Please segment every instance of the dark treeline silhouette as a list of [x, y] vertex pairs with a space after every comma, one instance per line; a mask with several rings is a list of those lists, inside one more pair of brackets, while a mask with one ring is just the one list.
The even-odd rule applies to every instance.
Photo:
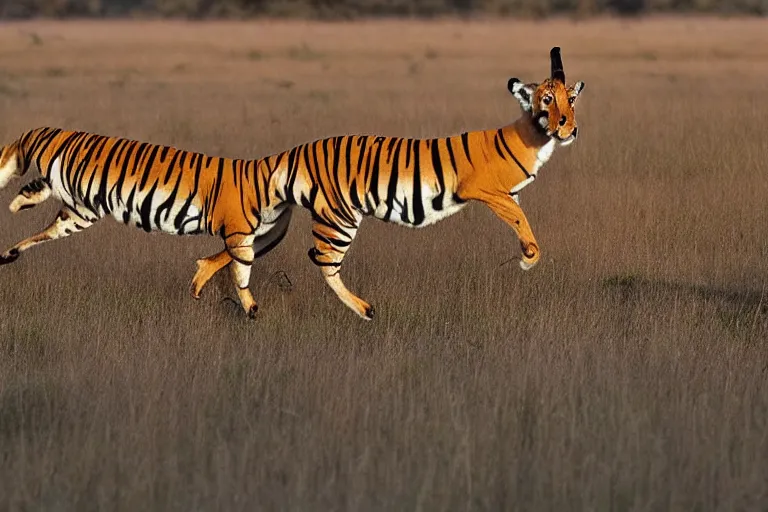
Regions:
[[59, 17], [111, 17], [146, 16], [200, 18], [232, 18], [265, 16], [340, 19], [384, 16], [411, 17], [497, 15], [524, 17], [543, 17], [554, 15], [588, 16], [602, 14], [636, 15], [675, 12], [768, 15], [768, 0], [0, 0], [0, 18]]

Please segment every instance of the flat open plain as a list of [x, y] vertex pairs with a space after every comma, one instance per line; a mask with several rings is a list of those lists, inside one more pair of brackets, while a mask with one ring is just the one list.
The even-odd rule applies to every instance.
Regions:
[[[309, 214], [299, 209], [284, 243], [256, 263], [250, 285], [261, 308], [255, 322], [224, 298], [235, 296], [225, 272], [214, 280], [198, 302], [188, 293], [196, 259], [220, 250], [219, 239], [144, 233], [107, 219], [84, 233], [31, 250], [0, 272], [0, 504], [3, 510], [761, 510], [768, 508], [768, 150], [768, 30], [765, 20], [651, 19], [642, 21], [528, 22], [389, 21], [345, 23], [275, 22], [4, 22], [0, 31], [0, 145], [43, 124], [117, 135], [225, 156], [255, 158], [328, 135], [351, 133], [435, 137], [502, 125], [520, 114], [505, 84], [512, 75], [531, 82], [548, 76], [550, 46], [561, 45], [568, 79], [587, 82], [577, 108], [581, 136], [573, 146], [559, 150], [521, 200], [543, 251], [542, 262], [526, 274], [516, 265], [520, 250], [513, 233], [483, 205], [473, 206], [434, 226], [415, 231], [368, 219], [344, 262], [347, 286], [375, 305], [378, 317], [366, 324], [340, 303], [306, 255], [311, 243]], [[0, 210], [0, 245], [4, 248], [46, 226], [59, 207], [53, 202], [15, 216]], [[286, 271], [294, 287], [283, 290], [277, 271]], [[22, 181], [2, 193], [3, 206], [12, 199]]]

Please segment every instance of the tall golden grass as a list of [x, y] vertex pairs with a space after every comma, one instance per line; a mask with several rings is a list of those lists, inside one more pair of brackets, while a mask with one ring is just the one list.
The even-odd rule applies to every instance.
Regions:
[[[536, 182], [522, 193], [522, 203], [544, 252], [541, 263], [527, 274], [504, 262], [520, 252], [513, 234], [483, 206], [472, 206], [433, 227], [414, 231], [367, 219], [344, 265], [345, 281], [378, 309], [374, 322], [362, 322], [339, 302], [305, 254], [311, 243], [308, 213], [298, 210], [285, 242], [255, 265], [251, 286], [261, 307], [255, 322], [224, 298], [235, 296], [226, 276], [217, 277], [197, 303], [188, 293], [195, 259], [221, 249], [216, 238], [177, 238], [124, 227], [108, 219], [81, 234], [34, 249], [0, 273], [0, 507], [6, 510], [756, 510], [768, 508], [768, 310], [765, 289], [768, 282], [767, 45], [762, 21], [676, 18], [641, 21], [535, 22], [186, 23], [176, 22], [37, 22], [4, 24], [0, 36], [0, 141], [9, 142], [28, 129], [44, 124], [129, 137], [227, 156], [254, 158], [324, 136], [347, 133], [438, 137], [503, 124], [520, 114], [505, 85], [509, 76], [538, 81], [548, 74], [548, 48], [561, 45], [568, 78], [587, 82], [578, 109], [581, 136], [575, 145], [558, 151]], [[53, 202], [16, 216], [0, 212], [0, 245], [5, 247], [45, 226], [58, 210]], [[275, 272], [285, 271], [294, 285], [290, 292], [280, 288]], [[8, 202], [21, 183], [1, 195]]]

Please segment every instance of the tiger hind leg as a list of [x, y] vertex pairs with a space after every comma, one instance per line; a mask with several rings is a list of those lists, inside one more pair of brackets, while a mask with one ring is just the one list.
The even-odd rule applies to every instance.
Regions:
[[310, 249], [308, 254], [313, 263], [319, 266], [327, 283], [336, 294], [341, 301], [363, 319], [368, 320], [373, 319], [375, 313], [374, 309], [370, 304], [358, 297], [347, 288], [340, 277], [340, 268], [346, 252], [351, 244], [357, 232], [358, 226], [348, 227], [331, 227], [330, 223], [316, 220], [313, 224], [314, 247]]
[[40, 178], [34, 180], [21, 188], [18, 194], [10, 204], [9, 208], [12, 213], [14, 213], [31, 208], [47, 200], [51, 195], [51, 189], [48, 184], [44, 179]]
[[[259, 231], [262, 231], [266, 226], [267, 230], [264, 234], [255, 237], [253, 244], [254, 250], [254, 258], [260, 257], [268, 253], [281, 242], [285, 235], [289, 226], [293, 209], [289, 207], [284, 210], [272, 224], [262, 224]], [[198, 268], [192, 280], [192, 294], [195, 299], [199, 299], [203, 288], [208, 281], [220, 270], [229, 264], [233, 260], [226, 249], [218, 253], [209, 257], [197, 260], [196, 263]]]
[[94, 220], [87, 220], [79, 213], [67, 207], [59, 211], [55, 219], [46, 229], [39, 233], [23, 240], [12, 247], [0, 255], [0, 265], [11, 263], [18, 259], [19, 255], [23, 252], [35, 246], [48, 241], [64, 238], [89, 227], [93, 224]]
[[249, 318], [253, 319], [258, 311], [258, 307], [249, 289], [249, 285], [251, 269], [254, 258], [254, 253], [253, 244], [255, 236], [253, 235], [233, 234], [226, 238], [226, 250], [231, 260], [229, 267], [231, 278], [236, 287], [238, 296], [242, 307]]

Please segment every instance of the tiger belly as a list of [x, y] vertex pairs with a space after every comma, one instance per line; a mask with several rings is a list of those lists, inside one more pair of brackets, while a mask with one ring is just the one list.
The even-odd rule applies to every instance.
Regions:
[[433, 224], [447, 217], [456, 213], [464, 207], [466, 203], [457, 201], [452, 191], [446, 191], [442, 194], [428, 185], [422, 185], [419, 195], [415, 194], [409, 182], [406, 186], [397, 186], [395, 198], [381, 198], [373, 213], [375, 217], [388, 222], [410, 227], [422, 227]]
[[425, 221], [417, 227], [421, 227], [433, 224], [450, 216], [456, 213], [465, 207], [467, 203], [460, 203], [456, 202], [452, 199], [447, 199], [443, 201], [443, 208], [440, 210], [432, 210], [430, 205], [425, 205]]
[[203, 233], [204, 224], [199, 199], [187, 192], [181, 194], [172, 187], [160, 188], [155, 184], [147, 185], [141, 191], [137, 180], [127, 180], [119, 188], [114, 182], [103, 187], [99, 176], [95, 176], [86, 183], [71, 184], [68, 179], [64, 179], [60, 160], [56, 159], [50, 166], [47, 177], [53, 196], [92, 222], [111, 214], [119, 222], [137, 227], [146, 231], [160, 231], [171, 234], [183, 235]]
[[117, 221], [148, 231], [159, 231], [170, 234], [179, 235], [185, 235], [198, 234], [204, 231], [203, 217], [200, 208], [196, 205], [194, 200], [190, 201], [186, 198], [172, 198], [156, 195], [145, 194], [139, 194], [133, 202], [120, 201], [115, 203], [110, 213]]

